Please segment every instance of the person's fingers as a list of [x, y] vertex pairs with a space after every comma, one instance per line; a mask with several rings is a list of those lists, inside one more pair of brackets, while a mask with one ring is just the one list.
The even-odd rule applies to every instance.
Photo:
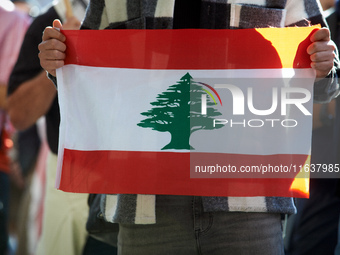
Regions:
[[58, 20], [54, 20], [53, 23], [53, 27], [46, 27], [43, 33], [42, 40], [45, 41], [51, 39], [56, 39], [62, 42], [63, 42], [67, 39], [66, 38], [60, 31], [61, 28], [62, 30], [62, 25], [60, 21]]
[[310, 38], [311, 42], [307, 49], [307, 53], [310, 55], [311, 63], [311, 67], [315, 69], [317, 78], [323, 78], [327, 76], [333, 67], [335, 55], [335, 50], [336, 48], [334, 42], [330, 40], [330, 31], [326, 28], [322, 28], [313, 33]]
[[307, 48], [307, 53], [310, 55], [312, 55], [318, 52], [328, 51], [330, 52], [334, 52], [336, 48], [334, 42], [332, 41], [318, 41], [311, 43]]
[[328, 61], [333, 62], [333, 60], [335, 56], [335, 54], [333, 50], [325, 50], [321, 51], [317, 51], [309, 56], [312, 62], [319, 62]]
[[65, 53], [58, 51], [54, 50], [50, 50], [43, 53], [41, 51], [38, 55], [39, 59], [45, 61], [58, 61], [62, 60], [62, 62], [65, 58]]
[[330, 39], [330, 32], [328, 28], [322, 28], [318, 30], [312, 34], [310, 38], [311, 42], [322, 41], [329, 41]]
[[38, 56], [40, 60], [40, 64], [44, 70], [45, 69], [48, 72], [55, 76], [56, 74], [56, 69], [63, 66], [64, 64], [66, 45], [63, 43], [55, 39], [50, 39], [48, 40], [43, 42], [39, 44], [38, 48], [40, 52], [39, 52]]
[[53, 20], [53, 27], [49, 27], [45, 28], [42, 38], [42, 42], [38, 46], [39, 52], [38, 56], [40, 60], [40, 64], [46, 71], [55, 76], [56, 74], [56, 69], [62, 67], [64, 64], [66, 46], [64, 43], [66, 38], [60, 31], [62, 28], [62, 23], [58, 20]]
[[327, 76], [332, 68], [333, 68], [333, 61], [322, 61], [318, 62], [313, 62], [311, 63], [311, 67], [316, 70], [316, 74], [317, 78], [323, 78]]
[[64, 66], [64, 61], [62, 60], [46, 60], [42, 61], [41, 59], [41, 65], [44, 66], [44, 70], [45, 70], [52, 75], [56, 77], [56, 69], [57, 69]]
[[64, 60], [54, 60], [44, 59], [40, 59], [40, 63], [44, 70], [45, 70], [49, 73], [54, 76], [56, 76], [56, 69], [60, 68], [60, 67], [64, 66]]
[[59, 19], [55, 19], [53, 22], [53, 28], [56, 28], [58, 30], [62, 29], [62, 25], [60, 20]]
[[[58, 51], [64, 53], [66, 49], [66, 45], [62, 42], [56, 39], [48, 39], [50, 40], [42, 41], [38, 46], [38, 48], [40, 52], [49, 51]], [[58, 59], [60, 58], [56, 56], [56, 59]]]
[[50, 27], [46, 27], [43, 33], [42, 40], [43, 41], [45, 41], [51, 39], [56, 39], [62, 42], [63, 42], [67, 39], [66, 38], [61, 32], [54, 28]]

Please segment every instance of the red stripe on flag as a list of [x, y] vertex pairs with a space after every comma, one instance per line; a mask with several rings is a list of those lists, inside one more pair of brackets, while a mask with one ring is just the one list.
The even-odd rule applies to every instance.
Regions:
[[[306, 46], [310, 44], [309, 36], [310, 30], [303, 30], [309, 28], [286, 28], [292, 31], [288, 36], [294, 38], [294, 33], [306, 33], [306, 40], [308, 44], [299, 49], [294, 59], [287, 65], [282, 66], [281, 60], [275, 47], [255, 29], [232, 30], [192, 29], [166, 30], [79, 30], [75, 31], [67, 30], [63, 31], [67, 38], [66, 43], [67, 47], [65, 63], [89, 66], [146, 69], [183, 69], [187, 70], [200, 69], [206, 70], [211, 69], [252, 69], [289, 68], [293, 67], [300, 68], [310, 68], [310, 61], [309, 56], [306, 52]], [[301, 41], [293, 41], [297, 49]], [[291, 48], [293, 45], [285, 45]]]
[[[267, 164], [278, 165], [278, 162], [291, 162], [296, 165], [303, 164], [306, 159], [307, 155], [241, 155], [223, 154], [212, 156], [205, 153], [197, 153], [193, 162], [191, 153], [153, 152], [113, 151], [83, 151], [64, 149], [63, 168], [59, 190], [79, 193], [128, 194], [162, 194], [208, 196], [271, 196], [294, 197], [308, 197], [308, 194], [290, 189], [295, 175], [292, 175], [288, 178], [190, 178], [190, 164], [194, 163], [216, 164], [216, 160], [227, 162], [232, 165], [239, 167], [247, 162], [254, 164]], [[201, 162], [196, 161], [201, 158]]]

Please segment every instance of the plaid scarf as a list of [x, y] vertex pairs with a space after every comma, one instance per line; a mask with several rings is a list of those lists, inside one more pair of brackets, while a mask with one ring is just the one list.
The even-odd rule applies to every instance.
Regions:
[[[201, 0], [200, 28], [209, 29], [251, 28], [260, 27], [308, 26], [310, 20], [311, 24], [321, 23], [324, 27], [325, 23], [320, 11], [320, 7], [315, 0], [230, 0]], [[171, 29], [173, 25], [173, 17], [175, 0], [97, 0], [90, 2], [86, 18], [83, 23], [83, 28], [94, 29]]]
[[[219, 29], [297, 26], [306, 26], [319, 23], [325, 27], [324, 19], [321, 14], [320, 7], [316, 0], [201, 0], [200, 28]], [[82, 24], [82, 29], [173, 29], [173, 17], [175, 0], [92, 0], [88, 7], [87, 14]], [[101, 208], [104, 218], [110, 222], [144, 224], [151, 224], [156, 222], [155, 208], [156, 204], [156, 195], [135, 195], [119, 194], [117, 195], [102, 195]], [[296, 209], [292, 198], [264, 197], [203, 197], [204, 211], [232, 211], [255, 212], [288, 213], [294, 213]]]

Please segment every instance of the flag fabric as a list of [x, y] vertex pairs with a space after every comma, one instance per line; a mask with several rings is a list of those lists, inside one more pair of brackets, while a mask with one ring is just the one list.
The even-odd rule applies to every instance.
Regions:
[[317, 27], [232, 30], [206, 30], [202, 29], [164, 30], [97, 30], [63, 31], [67, 38], [67, 57], [64, 67], [57, 70], [58, 92], [61, 117], [58, 164], [57, 188], [69, 192], [115, 194], [156, 194], [218, 196], [263, 196], [308, 197], [308, 174], [311, 146], [313, 87], [315, 73], [310, 67], [310, 60], [306, 50], [310, 42], [309, 37]]

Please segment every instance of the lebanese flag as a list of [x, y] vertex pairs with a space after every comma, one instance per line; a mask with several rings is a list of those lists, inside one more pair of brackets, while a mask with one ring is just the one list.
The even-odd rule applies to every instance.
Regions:
[[310, 67], [310, 59], [306, 49], [310, 43], [310, 36], [317, 27], [298, 28], [276, 28], [233, 30], [196, 30], [192, 29], [174, 30], [95, 30], [65, 31], [67, 47], [65, 66], [57, 70], [58, 92], [61, 116], [57, 179], [56, 188], [68, 192], [118, 194], [157, 194], [215, 196], [263, 196], [308, 197], [309, 192], [308, 165], [310, 161], [312, 122], [313, 87], [315, 73]]

